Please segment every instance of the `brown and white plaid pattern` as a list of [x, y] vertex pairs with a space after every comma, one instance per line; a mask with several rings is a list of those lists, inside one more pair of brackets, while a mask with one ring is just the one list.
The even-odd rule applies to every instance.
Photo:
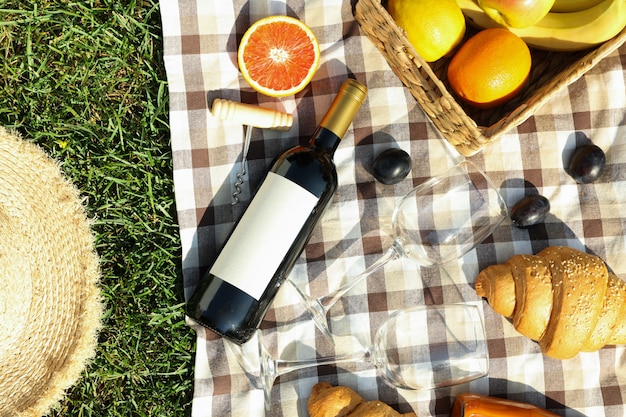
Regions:
[[[396, 201], [413, 187], [461, 159], [447, 145], [353, 19], [351, 2], [338, 0], [276, 1], [161, 0], [166, 69], [168, 78], [175, 188], [182, 246], [185, 294], [189, 296], [202, 272], [214, 261], [218, 249], [263, 177], [272, 159], [282, 150], [308, 138], [327, 109], [341, 83], [350, 76], [368, 85], [369, 97], [336, 152], [340, 188], [290, 278], [317, 298], [377, 260], [390, 244], [390, 216]], [[420, 393], [399, 391], [384, 384], [369, 365], [358, 364], [312, 368], [284, 376], [274, 384], [272, 411], [264, 413], [262, 391], [254, 388], [220, 338], [190, 323], [197, 332], [193, 416], [306, 416], [306, 402], [312, 386], [320, 380], [351, 386], [367, 399], [378, 398], [405, 412], [413, 409], [421, 416], [448, 416], [452, 399], [464, 390], [529, 402], [566, 416], [623, 417], [626, 413], [626, 349], [612, 346], [562, 362], [543, 357], [535, 343], [517, 334], [509, 322], [493, 312], [473, 291], [472, 282], [480, 269], [519, 253], [534, 253], [548, 245], [570, 245], [602, 256], [616, 274], [626, 279], [626, 47], [621, 48], [555, 97], [532, 118], [471, 159], [488, 172], [510, 206], [527, 193], [538, 192], [549, 198], [553, 208], [545, 224], [524, 230], [503, 222], [493, 235], [457, 263], [440, 268], [421, 269], [428, 288], [422, 286], [416, 265], [406, 259], [393, 261], [356, 288], [331, 310], [332, 327], [341, 337], [334, 351], [350, 351], [360, 339], [370, 337], [390, 311], [416, 304], [467, 301], [482, 306], [490, 351], [490, 376], [460, 387]], [[238, 41], [252, 22], [269, 14], [287, 14], [304, 20], [318, 36], [322, 53], [322, 65], [310, 85], [296, 96], [278, 99], [261, 96], [251, 90], [237, 71], [236, 56]], [[333, 353], [333, 348], [310, 323], [305, 322], [291, 290], [284, 286], [262, 325], [269, 345], [291, 359]], [[242, 152], [243, 126], [215, 119], [210, 113], [210, 103], [219, 97], [294, 113], [294, 127], [288, 132], [254, 129], [249, 155], [249, 173], [239, 205], [231, 206], [231, 195]], [[563, 171], [564, 162], [584, 134], [607, 152], [608, 164], [604, 175], [594, 184], [578, 185]], [[413, 166], [409, 178], [392, 187], [376, 183], [370, 172], [372, 159], [383, 149], [397, 145], [412, 154]], [[279, 324], [294, 319], [302, 325], [288, 333]]]

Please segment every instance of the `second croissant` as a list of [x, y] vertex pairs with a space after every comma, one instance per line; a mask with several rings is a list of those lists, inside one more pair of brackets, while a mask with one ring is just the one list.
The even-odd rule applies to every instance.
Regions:
[[515, 255], [503, 264], [492, 265], [480, 272], [476, 280], [475, 288], [478, 295], [485, 298], [495, 311], [511, 319], [518, 332], [538, 342], [543, 354], [558, 359], [569, 359], [584, 351], [595, 351], [607, 345], [626, 344], [626, 283], [608, 270], [603, 260], [596, 256], [564, 246], [550, 246], [535, 255]]

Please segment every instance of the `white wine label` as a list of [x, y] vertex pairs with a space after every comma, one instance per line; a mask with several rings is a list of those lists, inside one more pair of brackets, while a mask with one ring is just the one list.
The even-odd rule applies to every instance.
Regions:
[[283, 259], [318, 201], [316, 196], [293, 182], [273, 172], [269, 172], [244, 214], [211, 268], [210, 273], [238, 288], [257, 300], [259, 300]]

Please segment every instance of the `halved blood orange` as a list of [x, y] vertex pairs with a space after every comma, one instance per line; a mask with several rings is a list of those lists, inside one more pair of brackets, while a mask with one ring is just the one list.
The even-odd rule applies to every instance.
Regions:
[[291, 95], [303, 90], [313, 77], [319, 66], [320, 56], [319, 44], [313, 32], [308, 26], [298, 19], [286, 16], [268, 16], [254, 23], [245, 33], [240, 43], [238, 51], [238, 62], [239, 68], [245, 80], [257, 91], [268, 96], [277, 97]]

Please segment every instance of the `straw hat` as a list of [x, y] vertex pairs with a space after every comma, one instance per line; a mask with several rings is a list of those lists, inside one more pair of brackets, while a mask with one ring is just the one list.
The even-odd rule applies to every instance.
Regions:
[[89, 359], [94, 355], [98, 331], [101, 323], [102, 307], [98, 284], [100, 273], [97, 256], [94, 251], [93, 237], [77, 191], [62, 175], [57, 165], [37, 146], [0, 127], [0, 416], [43, 416], [63, 398], [65, 390], [76, 382]]

